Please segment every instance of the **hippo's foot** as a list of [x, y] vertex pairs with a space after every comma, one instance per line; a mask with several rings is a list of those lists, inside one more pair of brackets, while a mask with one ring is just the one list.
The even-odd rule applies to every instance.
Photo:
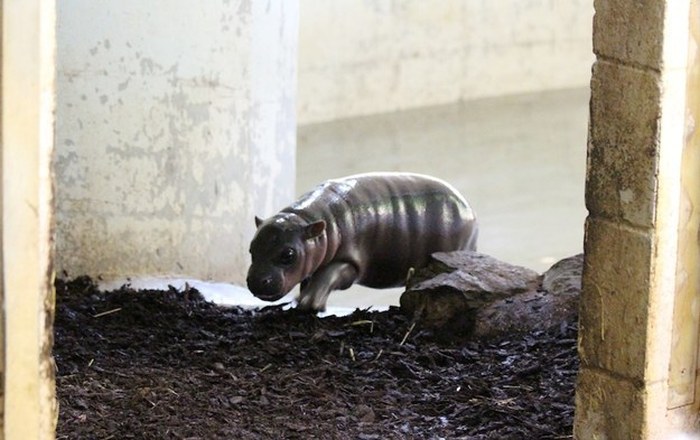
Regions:
[[316, 271], [302, 286], [300, 290], [300, 295], [297, 300], [298, 304], [298, 308], [317, 312], [325, 310], [328, 297], [331, 291], [346, 289], [352, 285], [357, 278], [357, 271], [352, 264], [343, 262], [333, 262]]
[[304, 297], [300, 295], [300, 296], [296, 298], [297, 302], [297, 309], [299, 310], [311, 312], [315, 313], [317, 312], [321, 312], [325, 311], [326, 305], [324, 300], [322, 305], [318, 301], [314, 301], [313, 298], [308, 297]]

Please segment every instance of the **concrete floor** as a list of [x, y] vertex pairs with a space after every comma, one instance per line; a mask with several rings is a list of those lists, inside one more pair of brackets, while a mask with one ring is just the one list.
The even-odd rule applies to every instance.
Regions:
[[[476, 212], [480, 224], [479, 251], [512, 263], [543, 271], [560, 259], [583, 251], [583, 223], [585, 218], [584, 193], [588, 107], [588, 89], [576, 89], [480, 100], [450, 105], [303, 126], [299, 128], [297, 162], [297, 193], [301, 194], [325, 179], [369, 171], [409, 171], [430, 174], [450, 182], [469, 200]], [[375, 290], [354, 285], [350, 290], [330, 294], [329, 307], [361, 307], [396, 304], [402, 289]]]

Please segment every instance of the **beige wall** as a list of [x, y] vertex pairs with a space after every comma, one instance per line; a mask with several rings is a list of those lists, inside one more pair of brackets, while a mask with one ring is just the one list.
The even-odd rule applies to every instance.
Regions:
[[55, 161], [57, 197], [57, 239], [58, 271], [73, 276], [85, 274], [106, 277], [179, 275], [223, 281], [243, 282], [248, 257], [247, 248], [254, 229], [253, 215], [268, 215], [293, 197], [294, 179], [296, 64], [298, 6], [295, 1], [271, 2], [214, 0], [201, 4], [185, 0], [112, 0], [108, 1], [76, 0], [58, 2], [57, 121], [57, 151]]
[[588, 86], [593, 58], [591, 48], [591, 26], [594, 3], [590, 0], [553, 1], [549, 0], [445, 0], [429, 2], [420, 0], [300, 0], [299, 78], [299, 123], [306, 123], [448, 103], [480, 97], [562, 88]]

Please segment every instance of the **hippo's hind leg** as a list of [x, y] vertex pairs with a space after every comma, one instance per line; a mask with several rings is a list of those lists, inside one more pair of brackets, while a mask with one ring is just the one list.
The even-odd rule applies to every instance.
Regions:
[[352, 264], [343, 262], [333, 262], [316, 271], [301, 288], [297, 306], [302, 309], [317, 311], [321, 311], [325, 310], [327, 300], [331, 291], [347, 289], [356, 281], [358, 274], [356, 268]]

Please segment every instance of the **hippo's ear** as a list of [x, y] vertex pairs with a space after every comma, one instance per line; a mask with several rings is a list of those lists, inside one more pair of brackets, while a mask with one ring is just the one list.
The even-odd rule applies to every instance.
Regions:
[[323, 233], [326, 227], [326, 223], [323, 219], [305, 226], [304, 233], [304, 239], [310, 239], [315, 238]]
[[257, 216], [255, 216], [255, 222], [256, 228], [260, 226], [263, 222], [263, 219], [262, 219]]

